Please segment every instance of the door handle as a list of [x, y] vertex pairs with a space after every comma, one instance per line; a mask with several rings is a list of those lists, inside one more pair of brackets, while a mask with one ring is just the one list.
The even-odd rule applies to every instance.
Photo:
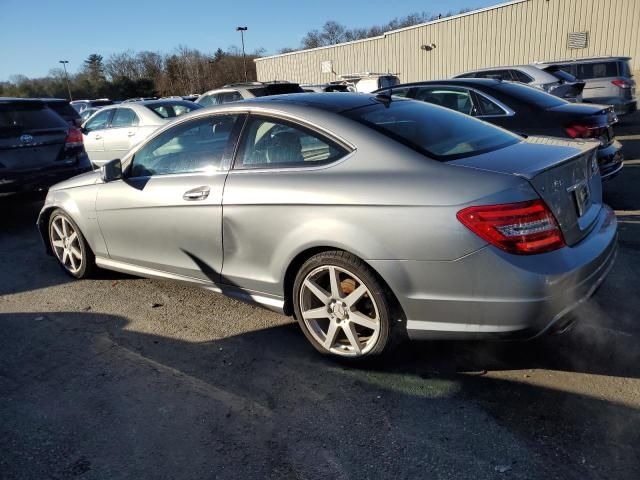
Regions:
[[94, 138], [97, 140], [102, 139], [102, 136], [98, 134], [96, 134]]
[[210, 188], [207, 186], [202, 186], [189, 190], [183, 194], [183, 199], [190, 201], [199, 200], [203, 200], [207, 198], [210, 192]]
[[134, 131], [130, 131], [126, 134], [130, 137], [134, 136], [137, 133]]

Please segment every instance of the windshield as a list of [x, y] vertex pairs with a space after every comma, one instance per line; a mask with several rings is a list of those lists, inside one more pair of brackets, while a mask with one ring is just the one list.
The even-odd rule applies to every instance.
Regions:
[[185, 101], [183, 102], [171, 102], [148, 104], [145, 106], [161, 118], [171, 118], [180, 116], [191, 111], [203, 107], [201, 105]]
[[509, 82], [503, 82], [495, 86], [496, 90], [508, 96], [512, 97], [525, 103], [537, 105], [542, 108], [551, 108], [560, 106], [569, 102], [547, 93], [539, 89], [521, 84], [517, 84]]
[[399, 142], [432, 158], [445, 161], [467, 157], [496, 150], [520, 142], [521, 138], [516, 135], [484, 122], [448, 109], [422, 102], [396, 99], [390, 102], [373, 104], [346, 111], [343, 115], [370, 127]]
[[272, 84], [268, 84], [262, 87], [250, 88], [249, 91], [256, 97], [276, 95], [284, 94], [297, 93], [304, 93], [304, 90], [296, 83], [276, 83]]

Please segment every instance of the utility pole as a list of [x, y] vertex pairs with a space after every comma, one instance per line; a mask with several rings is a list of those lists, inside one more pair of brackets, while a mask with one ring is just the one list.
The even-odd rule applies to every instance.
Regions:
[[243, 63], [245, 82], [247, 82], [248, 81], [246, 64], [246, 59], [244, 41], [244, 32], [248, 30], [249, 29], [245, 26], [238, 26], [235, 31], [240, 31], [241, 35], [242, 49], [243, 59]]
[[73, 100], [72, 97], [67, 71], [66, 66], [69, 62], [68, 60], [60, 60], [59, 63], [63, 64], [64, 71], [65, 75], [66, 83], [68, 91], [69, 99], [71, 101]]

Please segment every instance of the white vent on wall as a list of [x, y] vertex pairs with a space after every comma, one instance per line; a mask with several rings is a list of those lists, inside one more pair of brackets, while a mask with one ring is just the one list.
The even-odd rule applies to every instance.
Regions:
[[586, 48], [588, 44], [588, 31], [582, 32], [573, 32], [569, 33], [568, 38], [568, 48], [575, 49]]

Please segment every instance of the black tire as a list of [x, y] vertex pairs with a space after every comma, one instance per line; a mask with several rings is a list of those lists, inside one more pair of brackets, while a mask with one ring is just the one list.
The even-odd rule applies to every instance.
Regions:
[[[63, 209], [55, 209], [49, 217], [47, 233], [51, 250], [61, 268], [69, 275], [78, 279], [88, 278], [96, 271], [95, 256], [80, 229], [70, 216]], [[77, 240], [73, 242], [72, 246], [81, 253], [81, 264], [77, 269], [72, 268], [72, 264], [66, 265], [59, 254], [61, 247], [54, 245], [55, 236], [54, 222], [59, 225], [60, 219], [64, 219], [73, 229], [77, 236]], [[77, 260], [75, 254], [73, 258]]]
[[[293, 285], [293, 296], [294, 314], [305, 336], [316, 350], [324, 355], [349, 362], [361, 362], [367, 360], [378, 359], [391, 353], [404, 337], [402, 330], [404, 323], [399, 322], [401, 315], [392, 295], [367, 264], [357, 257], [345, 251], [328, 251], [314, 255], [305, 262], [298, 272]], [[336, 267], [354, 274], [358, 279], [368, 290], [364, 297], [365, 302], [373, 301], [377, 310], [377, 321], [379, 325], [379, 332], [376, 339], [371, 346], [367, 346], [368, 350], [361, 353], [342, 353], [326, 348], [317, 337], [325, 332], [315, 335], [310, 331], [310, 327], [303, 317], [301, 302], [301, 290], [307, 276], [325, 267]], [[338, 335], [346, 335], [345, 326]], [[348, 276], [345, 272], [341, 271], [340, 275]], [[350, 321], [348, 313], [346, 322]], [[327, 324], [333, 320], [326, 319]], [[344, 289], [340, 282], [340, 290]], [[327, 338], [329, 329], [327, 325]]]

